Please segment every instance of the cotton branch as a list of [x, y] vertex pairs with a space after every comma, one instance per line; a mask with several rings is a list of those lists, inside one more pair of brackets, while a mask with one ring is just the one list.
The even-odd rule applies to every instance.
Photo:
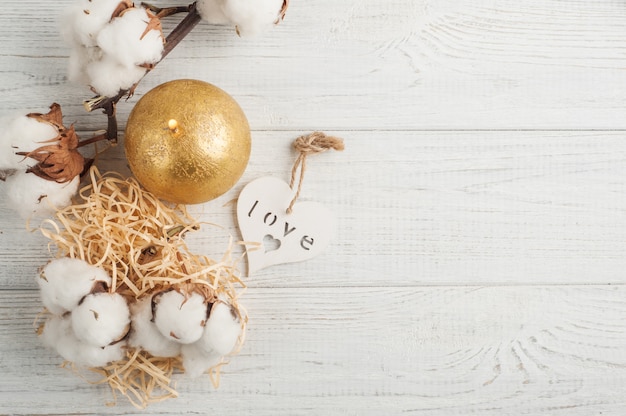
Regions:
[[[159, 62], [163, 60], [194, 28], [200, 22], [201, 17], [196, 8], [195, 2], [187, 6], [160, 8], [147, 4], [141, 3], [146, 7], [153, 12], [160, 18], [183, 12], [188, 12], [187, 16], [178, 24], [166, 38], [163, 52]], [[99, 95], [83, 102], [83, 104], [88, 113], [101, 108], [108, 118], [107, 132], [103, 135], [97, 136], [89, 140], [91, 142], [107, 139], [113, 143], [117, 142], [118, 132], [118, 128], [116, 116], [116, 104], [125, 96], [130, 99], [140, 81], [137, 81], [131, 88], [119, 91], [117, 95], [110, 97]], [[146, 70], [146, 74], [156, 67], [158, 62]]]

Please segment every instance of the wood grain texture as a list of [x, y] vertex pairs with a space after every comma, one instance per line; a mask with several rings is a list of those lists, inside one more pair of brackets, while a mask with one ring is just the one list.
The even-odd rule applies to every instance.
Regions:
[[[231, 28], [201, 24], [141, 84], [135, 96], [117, 108], [121, 127], [136, 100], [152, 87], [175, 78], [196, 78], [214, 83], [232, 94], [246, 111], [253, 131], [253, 152], [244, 177], [231, 191], [214, 201], [189, 208], [194, 217], [220, 225], [187, 236], [192, 249], [219, 258], [231, 234], [238, 238], [233, 203], [244, 184], [265, 174], [288, 180], [295, 157], [291, 144], [298, 135], [319, 129], [344, 138], [347, 149], [310, 158], [301, 199], [319, 201], [330, 207], [338, 219], [335, 240], [323, 255], [307, 262], [272, 267], [246, 279], [245, 305], [252, 317], [245, 347], [226, 369], [217, 391], [207, 379], [178, 379], [179, 398], [138, 411], [121, 399], [117, 407], [106, 407], [112, 396], [106, 388], [91, 386], [59, 366], [60, 358], [42, 347], [34, 332], [33, 321], [41, 307], [33, 276], [51, 256], [41, 235], [27, 231], [24, 223], [7, 205], [0, 182], [0, 391], [0, 414], [108, 414], [403, 415], [623, 415], [626, 377], [626, 255], [626, 35], [626, 9], [622, 1], [536, 0], [523, 1], [322, 0], [292, 2], [286, 20], [267, 35], [252, 39], [239, 39]], [[0, 25], [0, 117], [16, 110], [43, 111], [54, 101], [62, 104], [66, 118], [87, 138], [106, 125], [103, 115], [85, 113], [81, 102], [92, 94], [84, 87], [68, 83], [65, 70], [69, 50], [58, 35], [58, 16], [71, 1], [5, 0]], [[100, 156], [98, 167], [129, 174], [121, 145]], [[163, 24], [168, 32], [180, 17], [174, 17]]]
[[[608, 414], [625, 404], [621, 391], [626, 381], [624, 347], [626, 299], [623, 287], [591, 288], [494, 287], [490, 288], [344, 288], [340, 302], [335, 288], [305, 289], [251, 289], [243, 297], [252, 318], [245, 350], [224, 370], [220, 389], [214, 390], [206, 376], [194, 381], [184, 378], [177, 380], [181, 398], [149, 407], [149, 414], [192, 413], [203, 414], [212, 407], [219, 414], [241, 413], [302, 415], [309, 414], [381, 414], [424, 413], [436, 415], [465, 414], [517, 414], [522, 407], [526, 414]], [[3, 377], [0, 398], [0, 413], [30, 413], [42, 407], [50, 414], [63, 414], [67, 408], [79, 414], [130, 414], [139, 413], [122, 400], [112, 409], [102, 405], [111, 398], [107, 388], [90, 386], [69, 371], [58, 368], [59, 358], [38, 345], [31, 323], [37, 311], [33, 291], [2, 292], [2, 337], [9, 342], [1, 343]]]
[[[347, 150], [310, 157], [301, 200], [315, 200], [328, 206], [337, 218], [336, 238], [324, 254], [307, 262], [274, 267], [260, 272], [248, 280], [250, 285], [261, 287], [333, 287], [339, 283], [343, 286], [533, 284], [551, 284], [624, 283], [626, 232], [626, 141], [623, 132], [354, 132], [338, 132], [345, 140]], [[291, 146], [294, 139], [304, 132], [289, 132], [253, 132], [253, 147], [250, 164], [240, 183], [224, 196], [206, 204], [191, 207], [191, 213], [199, 219], [226, 227], [226, 232], [209, 226], [189, 237], [191, 245], [210, 255], [220, 258], [230, 234], [240, 239], [232, 205], [243, 185], [260, 176], [269, 175], [288, 180], [296, 155]], [[7, 249], [0, 256], [7, 274], [0, 277], [0, 287], [33, 288], [32, 274], [24, 276], [33, 263], [44, 264], [48, 256], [45, 239], [25, 232], [23, 223], [16, 221], [9, 208], [0, 201], [0, 227]], [[127, 172], [121, 146], [106, 154], [99, 164], [101, 168]]]
[[[151, 87], [174, 78], [198, 78], [217, 84], [237, 98], [248, 114], [253, 128], [262, 130], [317, 129], [341, 130], [346, 129], [525, 129], [626, 128], [623, 114], [626, 98], [626, 37], [622, 36], [626, 20], [626, 11], [620, 1], [585, 2], [573, 1], [448, 1], [440, 2], [400, 0], [382, 3], [375, 0], [337, 2], [327, 0], [295, 3], [284, 22], [262, 38], [238, 39], [232, 29], [201, 24], [143, 83], [134, 100], [118, 109], [124, 121], [134, 101]], [[87, 129], [100, 129], [105, 122], [84, 113], [80, 102], [91, 95], [84, 87], [68, 85], [65, 79], [66, 56], [69, 52], [57, 33], [58, 15], [71, 0], [49, 3], [11, 1], [10, 12], [0, 16], [2, 94], [11, 98], [0, 103], [0, 111], [25, 108], [44, 109], [52, 98], [66, 107], [68, 116]], [[176, 18], [166, 24], [166, 30], [173, 26]], [[27, 29], [28, 36], [16, 36]]]

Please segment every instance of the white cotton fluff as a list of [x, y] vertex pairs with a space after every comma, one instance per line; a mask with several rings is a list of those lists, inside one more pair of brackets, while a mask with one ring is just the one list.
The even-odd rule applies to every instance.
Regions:
[[[78, 342], [77, 354], [73, 362], [79, 365], [94, 367], [99, 367], [104, 366], [114, 361], [121, 360], [125, 355], [125, 343], [121, 342], [113, 345], [109, 345], [105, 347], [99, 347], [80, 342], [76, 337], [74, 340], [67, 340], [68, 345], [62, 345], [70, 349], [74, 348], [72, 344]], [[60, 351], [58, 352], [62, 355]]]
[[86, 46], [95, 46], [98, 33], [108, 24], [112, 17], [112, 15], [120, 3], [120, 0], [77, 0], [67, 9], [62, 18], [61, 31], [63, 38], [69, 43], [73, 43]]
[[232, 306], [220, 301], [214, 304], [211, 309], [210, 315], [207, 321], [201, 338], [197, 341], [191, 344], [183, 345], [181, 351], [185, 373], [192, 377], [197, 377], [219, 363], [223, 356], [231, 352], [237, 343], [241, 332], [241, 323], [238, 317], [232, 311]]
[[120, 16], [115, 18], [99, 32], [97, 39], [97, 43], [104, 53], [125, 67], [130, 67], [145, 64], [152, 64], [158, 62], [161, 58], [164, 46], [162, 34], [160, 30], [150, 30], [144, 34], [150, 19], [145, 8], [134, 8], [128, 10]]
[[20, 214], [23, 218], [38, 217], [46, 217], [52, 215], [58, 210], [66, 207], [71, 204], [71, 200], [78, 190], [80, 179], [78, 175], [68, 182], [64, 183], [57, 183], [56, 181], [44, 179], [32, 173], [28, 173], [25, 171], [20, 171], [6, 178], [6, 182], [4, 187], [10, 206]]
[[147, 297], [130, 305], [131, 315], [131, 331], [128, 342], [131, 347], [139, 347], [156, 357], [175, 357], [181, 354], [181, 344], [163, 336], [155, 324], [152, 320], [152, 310], [151, 297]]
[[70, 317], [52, 316], [46, 321], [41, 335], [42, 341], [45, 346], [51, 348], [56, 349], [60, 339], [72, 333]]
[[92, 87], [100, 94], [106, 96], [114, 96], [121, 90], [129, 89], [144, 76], [146, 69], [138, 66], [131, 66], [129, 67], [122, 65], [114, 59], [108, 56], [103, 56], [100, 60], [91, 62], [86, 66], [86, 72], [89, 84]]
[[254, 36], [272, 27], [279, 20], [279, 15], [283, 5], [283, 0], [199, 0], [197, 3], [197, 9], [202, 18], [212, 23], [223, 23], [222, 16], [236, 26], [238, 33], [242, 36]]
[[207, 21], [208, 23], [221, 25], [231, 23], [230, 19], [225, 15], [223, 11], [223, 6], [226, 0], [199, 0], [196, 7], [198, 12], [203, 20]]
[[128, 90], [145, 75], [147, 69], [139, 65], [156, 63], [161, 59], [164, 47], [164, 39], [160, 29], [152, 29], [145, 33], [150, 19], [147, 10], [143, 8], [128, 8], [120, 15], [112, 19], [112, 14], [122, 2], [118, 0], [78, 0], [67, 13], [62, 31], [65, 39], [72, 48], [68, 66], [68, 77], [70, 81], [89, 85], [99, 94], [107, 96], [116, 96], [120, 90]]
[[185, 296], [175, 290], [171, 290], [158, 296], [155, 300], [156, 304], [154, 314], [154, 322], [162, 335], [169, 339], [183, 344], [187, 344], [195, 342], [202, 336], [207, 313], [207, 304], [204, 297], [197, 293], [193, 293], [185, 299]]
[[90, 80], [86, 70], [87, 66], [91, 63], [101, 60], [103, 56], [102, 50], [98, 47], [86, 47], [81, 45], [77, 45], [71, 50], [68, 62], [68, 79], [72, 82], [83, 84], [89, 84]]
[[124, 349], [125, 345], [123, 342], [103, 348], [87, 344], [78, 339], [72, 329], [71, 318], [67, 317], [53, 316], [46, 322], [41, 336], [45, 346], [56, 350], [63, 358], [76, 364], [92, 367], [97, 367], [104, 366], [113, 361], [119, 360], [123, 358], [125, 353]]
[[124, 297], [117, 293], [96, 293], [85, 296], [77, 307], [73, 309], [71, 314], [72, 328], [78, 339], [85, 343], [95, 346], [104, 347], [120, 340], [127, 334], [130, 323], [130, 313], [127, 302]]
[[46, 265], [37, 279], [39, 285], [41, 298], [44, 305], [51, 313], [60, 315], [72, 310], [76, 307], [82, 298], [91, 292], [96, 282], [104, 282], [107, 286], [111, 284], [111, 278], [106, 271], [98, 267], [93, 266], [82, 260], [68, 257], [65, 257], [53, 260]]
[[0, 170], [19, 169], [23, 169], [27, 168], [29, 164], [37, 163], [32, 159], [17, 155], [16, 152], [30, 152], [46, 144], [45, 142], [53, 139], [58, 136], [58, 130], [53, 126], [48, 123], [41, 122], [31, 117], [27, 117], [25, 113], [18, 115], [3, 117], [0, 122], [3, 127], [0, 131]]
[[207, 352], [196, 343], [193, 344], [182, 345], [182, 354], [183, 366], [185, 370], [185, 374], [192, 378], [199, 377], [212, 367], [220, 363], [222, 355], [214, 351]]
[[197, 343], [205, 352], [215, 351], [217, 354], [224, 355], [230, 353], [236, 345], [242, 330], [241, 322], [234, 312], [231, 306], [222, 302], [217, 302], [212, 307], [201, 338]]

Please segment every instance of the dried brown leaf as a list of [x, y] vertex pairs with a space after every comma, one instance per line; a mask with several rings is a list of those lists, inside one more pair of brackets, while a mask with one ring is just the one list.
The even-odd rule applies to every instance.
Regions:
[[38, 113], [30, 113], [25, 116], [36, 119], [38, 121], [50, 124], [58, 128], [62, 128], [63, 127], [61, 106], [57, 103], [53, 103], [50, 107], [50, 111], [46, 114]]
[[62, 127], [56, 139], [52, 139], [56, 143], [42, 146], [30, 152], [18, 152], [17, 154], [35, 159], [38, 163], [27, 170], [32, 173], [46, 180], [51, 180], [61, 183], [69, 182], [75, 177], [83, 172], [85, 164], [85, 159], [77, 150], [79, 141], [73, 125], [68, 130]]
[[284, 20], [289, 4], [289, 0], [284, 0], [283, 3], [281, 10], [280, 10], [278, 18], [275, 23], [276, 24], [280, 23], [280, 21]]
[[149, 18], [146, 28], [140, 37], [140, 41], [152, 30], [157, 30], [161, 35], [164, 42], [165, 40], [163, 36], [161, 20], [153, 13], [149, 10], [145, 10]]
[[132, 0], [122, 0], [113, 12], [111, 16], [111, 20], [122, 15], [125, 11], [129, 9], [134, 7]]

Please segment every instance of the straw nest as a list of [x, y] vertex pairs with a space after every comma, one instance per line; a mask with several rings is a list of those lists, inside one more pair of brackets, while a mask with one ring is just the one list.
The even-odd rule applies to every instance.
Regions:
[[[183, 206], [167, 205], [145, 190], [132, 178], [126, 179], [115, 173], [100, 174], [96, 167], [89, 170], [89, 184], [80, 190], [76, 203], [58, 212], [54, 219], [44, 221], [40, 230], [50, 241], [49, 246], [56, 256], [77, 258], [104, 269], [110, 274], [112, 281], [109, 291], [121, 294], [131, 302], [172, 287], [191, 284], [229, 302], [241, 319], [242, 331], [233, 354], [240, 351], [248, 315], [237, 301], [241, 291], [245, 286], [238, 276], [238, 271], [232, 258], [232, 239], [220, 261], [190, 252], [183, 238], [186, 232], [199, 230], [202, 224], [191, 217]], [[173, 374], [183, 371], [181, 357], [166, 358], [152, 356], [140, 348], [128, 348], [124, 359], [90, 370], [101, 376], [97, 381], [89, 380], [90, 383], [107, 384], [112, 388], [114, 398], [120, 393], [128, 398], [135, 407], [144, 408], [150, 403], [179, 396], [172, 383]], [[217, 387], [219, 383], [220, 368], [225, 364], [224, 360], [209, 370], [212, 382]], [[71, 363], [64, 364], [85, 375], [81, 370]]]

